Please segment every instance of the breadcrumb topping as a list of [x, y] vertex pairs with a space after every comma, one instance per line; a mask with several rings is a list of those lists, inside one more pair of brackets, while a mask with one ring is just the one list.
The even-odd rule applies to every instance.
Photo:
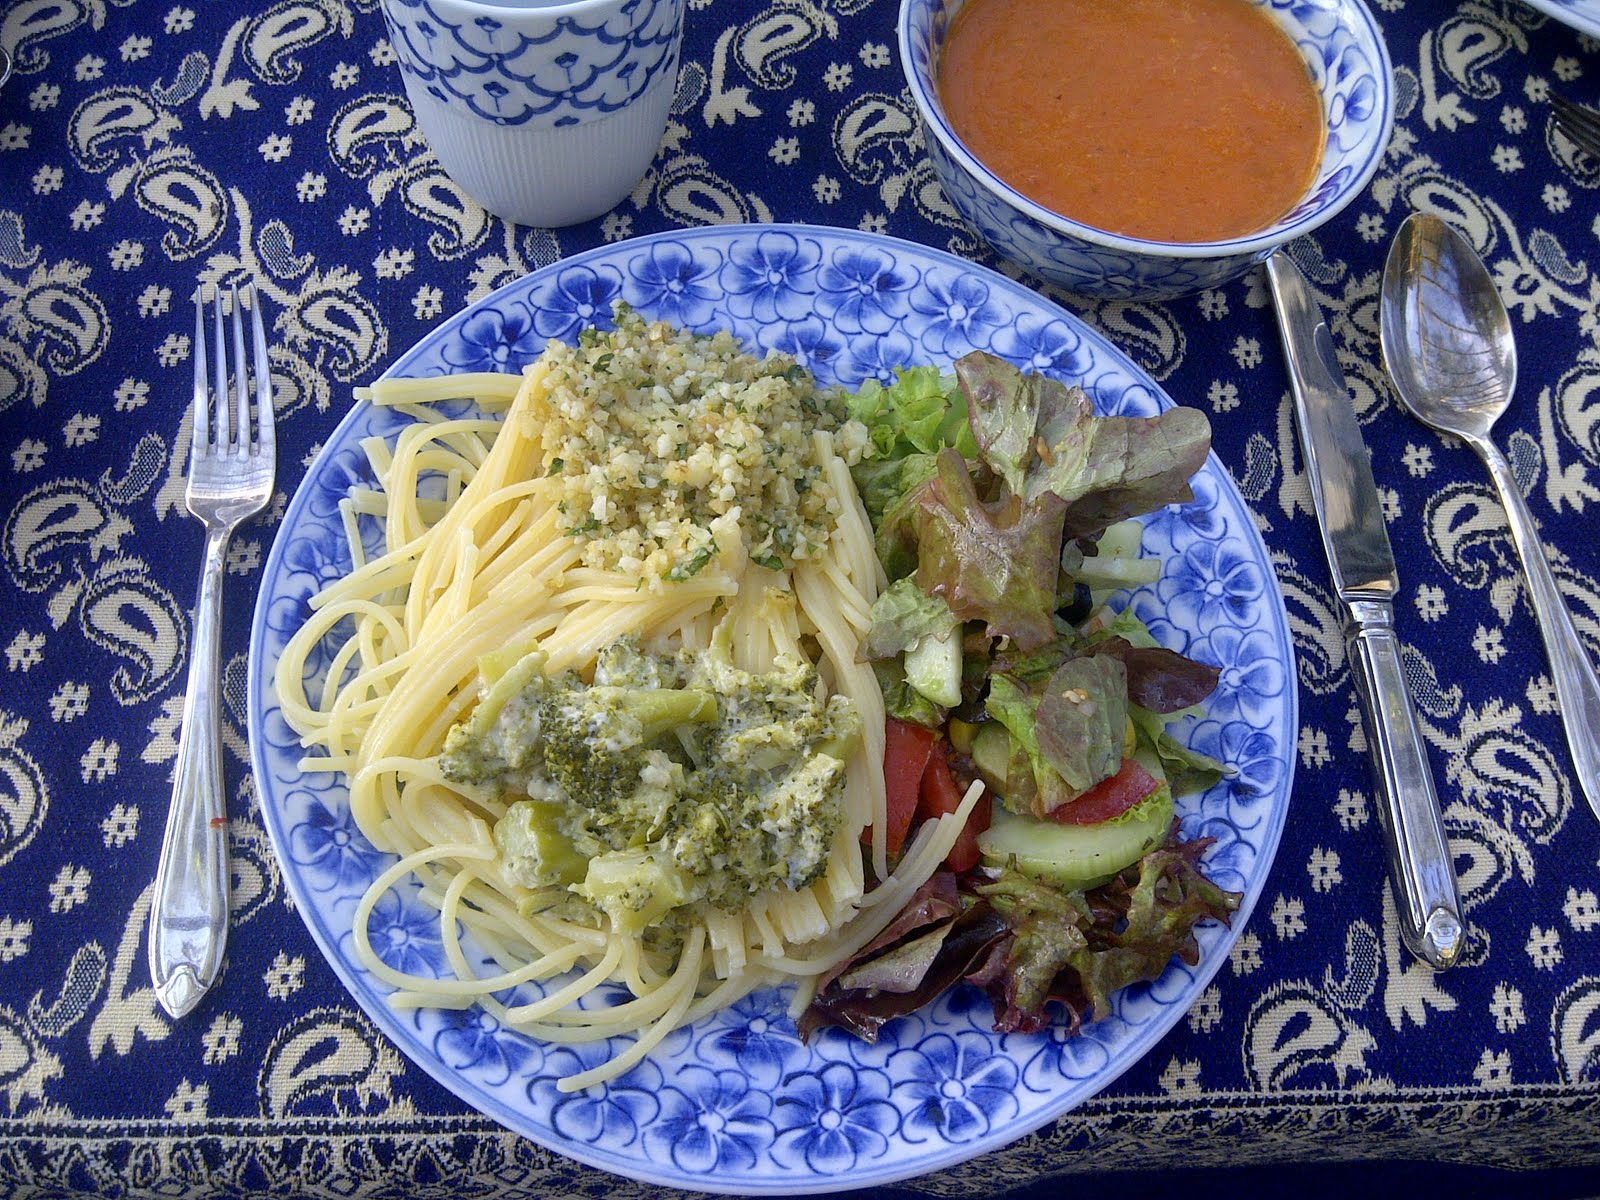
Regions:
[[[546, 474], [561, 480], [560, 517], [564, 534], [585, 539], [584, 565], [638, 575], [643, 580], [688, 579], [739, 541], [751, 561], [779, 569], [817, 555], [831, 537], [842, 502], [822, 471], [815, 434], [844, 426], [842, 395], [817, 386], [810, 372], [780, 353], [759, 358], [743, 350], [731, 333], [693, 334], [617, 306], [614, 331], [585, 330], [575, 346], [553, 341], [541, 358], [549, 373], [532, 409], [544, 442]], [[835, 452], [858, 458], [864, 429], [847, 430]]]

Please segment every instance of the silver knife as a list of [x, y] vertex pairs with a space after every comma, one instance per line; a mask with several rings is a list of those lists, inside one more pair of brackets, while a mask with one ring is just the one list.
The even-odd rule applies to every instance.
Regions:
[[1303, 457], [1335, 589], [1344, 606], [1346, 648], [1364, 720], [1402, 937], [1410, 952], [1437, 969], [1456, 963], [1466, 939], [1458, 887], [1425, 745], [1403, 674], [1400, 646], [1393, 624], [1393, 601], [1398, 591], [1397, 571], [1367, 452], [1327, 326], [1302, 273], [1282, 250], [1265, 263], [1292, 382]]

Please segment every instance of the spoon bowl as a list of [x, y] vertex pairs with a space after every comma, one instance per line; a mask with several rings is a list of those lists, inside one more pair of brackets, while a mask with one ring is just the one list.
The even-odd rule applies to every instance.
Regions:
[[1506, 512], [1511, 535], [1524, 568], [1531, 603], [1545, 647], [1579, 787], [1592, 809], [1600, 817], [1600, 679], [1573, 623], [1536, 531], [1534, 520], [1506, 458], [1490, 438], [1492, 426], [1509, 408], [1517, 376], [1517, 356], [1509, 315], [1480, 256], [1460, 233], [1435, 216], [1414, 213], [1401, 225], [1388, 256], [1381, 289], [1380, 338], [1384, 358], [1402, 404], [1421, 421], [1470, 445], [1485, 462]]
[[1403, 222], [1389, 253], [1382, 288], [1380, 335], [1385, 361], [1404, 405], [1415, 416], [1438, 430], [1468, 439], [1487, 438], [1494, 423], [1509, 409], [1517, 375], [1517, 354], [1509, 316], [1482, 261], [1464, 237], [1437, 217], [1418, 213]]

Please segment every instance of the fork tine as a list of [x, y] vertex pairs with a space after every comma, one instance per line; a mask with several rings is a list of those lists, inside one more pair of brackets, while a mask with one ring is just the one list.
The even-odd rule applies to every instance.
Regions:
[[[250, 398], [248, 374], [240, 294], [236, 281], [232, 290], [232, 318], [231, 325], [233, 334], [236, 417], [233, 433], [240, 455], [248, 455], [251, 437]], [[234, 444], [230, 442], [230, 449], [234, 449]]]
[[213, 366], [214, 374], [215, 431], [214, 443], [219, 451], [225, 451], [230, 443], [228, 389], [227, 381], [228, 361], [224, 327], [222, 290], [220, 285], [215, 289], [213, 312], [215, 359]]
[[1550, 93], [1549, 100], [1557, 117], [1579, 125], [1587, 124], [1593, 126], [1600, 125], [1600, 112], [1580, 104], [1562, 93]]
[[258, 290], [253, 284], [250, 291], [253, 350], [253, 364], [255, 373], [257, 414], [257, 440], [259, 451], [270, 457], [275, 451], [275, 418], [269, 358], [266, 343]]
[[197, 458], [205, 452], [208, 441], [209, 417], [209, 399], [208, 366], [205, 342], [206, 334], [204, 312], [203, 287], [197, 287], [195, 294], [195, 332], [193, 353], [194, 367], [194, 394], [192, 420], [191, 459]]
[[1600, 138], [1600, 113], [1584, 112], [1573, 107], [1556, 108], [1555, 117], [1557, 124], [1570, 133], [1575, 131], [1591, 141]]
[[1600, 158], [1600, 112], [1585, 107], [1558, 93], [1551, 93], [1549, 98], [1557, 126], [1578, 147], [1593, 157]]
[[1592, 158], [1600, 160], [1600, 128], [1592, 129], [1586, 125], [1578, 124], [1558, 116], [1555, 120], [1555, 127], [1581, 152]]

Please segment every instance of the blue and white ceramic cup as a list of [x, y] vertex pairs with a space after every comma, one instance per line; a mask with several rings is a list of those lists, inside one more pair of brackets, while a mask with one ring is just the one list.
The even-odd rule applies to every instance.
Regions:
[[422, 131], [446, 174], [483, 207], [508, 221], [535, 226], [565, 226], [595, 217], [619, 203], [643, 176], [657, 151], [675, 91], [685, 0], [570, 0], [566, 2], [484, 3], [473, 0], [381, 0], [408, 97]]

